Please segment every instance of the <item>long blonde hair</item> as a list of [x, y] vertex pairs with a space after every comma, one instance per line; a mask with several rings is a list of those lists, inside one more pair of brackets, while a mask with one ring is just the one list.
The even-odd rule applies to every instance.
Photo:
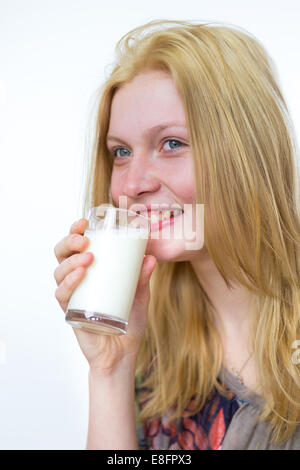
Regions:
[[[110, 187], [112, 164], [105, 142], [109, 124], [111, 102], [115, 92], [141, 72], [149, 70], [164, 70], [171, 74], [184, 103], [195, 172], [196, 203], [205, 203], [205, 242], [207, 250], [229, 288], [232, 281], [242, 284], [255, 294], [251, 335], [260, 385], [266, 405], [259, 419], [271, 422], [273, 431], [271, 440], [276, 443], [291, 436], [300, 422], [300, 403], [297, 399], [300, 389], [300, 369], [292, 360], [294, 340], [300, 339], [300, 281], [299, 258], [300, 225], [299, 206], [299, 175], [297, 171], [297, 145], [287, 107], [277, 82], [275, 66], [263, 47], [251, 34], [235, 26], [185, 21], [156, 20], [136, 28], [121, 38], [116, 47], [116, 58], [109, 75], [100, 90], [93, 147], [85, 190], [84, 213], [91, 207], [111, 200]], [[189, 262], [166, 262], [157, 264], [151, 279], [151, 295], [148, 324], [139, 353], [137, 370], [144, 378], [144, 384], [149, 390], [149, 398], [139, 417], [143, 420], [158, 417], [172, 408], [172, 417], [178, 421], [192, 396], [196, 396], [193, 413], [200, 411], [214, 386], [224, 395], [225, 391], [218, 380], [223, 356], [221, 341], [213, 321], [213, 306], [197, 278]]]

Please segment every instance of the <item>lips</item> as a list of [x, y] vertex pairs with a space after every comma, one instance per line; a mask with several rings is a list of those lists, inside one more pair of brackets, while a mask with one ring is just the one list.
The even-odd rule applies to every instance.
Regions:
[[[151, 223], [150, 230], [151, 232], [158, 231], [164, 228], [165, 226], [174, 224], [175, 220], [182, 216], [183, 212], [182, 210], [182, 212], [165, 219], [160, 220], [157, 222], [155, 222]], [[175, 213], [172, 210], [173, 214]]]

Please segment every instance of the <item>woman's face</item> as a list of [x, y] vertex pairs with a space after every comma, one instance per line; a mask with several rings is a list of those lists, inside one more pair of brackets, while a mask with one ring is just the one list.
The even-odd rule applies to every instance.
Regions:
[[[136, 209], [140, 205], [152, 205], [152, 209], [158, 208], [160, 204], [164, 208], [177, 206], [185, 209], [184, 205], [189, 204], [195, 217], [195, 202], [193, 173], [193, 164], [183, 104], [171, 76], [158, 70], [137, 75], [131, 82], [124, 85], [115, 94], [112, 101], [110, 121], [107, 137], [107, 147], [114, 160], [111, 182], [111, 193], [114, 203], [119, 207], [119, 196], [127, 196], [127, 208]], [[188, 249], [184, 235], [180, 238], [172, 239], [177, 224], [183, 225], [184, 216], [175, 217], [173, 226], [168, 223], [160, 230], [161, 234], [156, 233], [156, 238], [150, 237], [147, 247], [146, 254], [152, 254], [160, 261], [180, 261], [191, 260], [200, 251]], [[165, 232], [172, 236], [165, 239]]]

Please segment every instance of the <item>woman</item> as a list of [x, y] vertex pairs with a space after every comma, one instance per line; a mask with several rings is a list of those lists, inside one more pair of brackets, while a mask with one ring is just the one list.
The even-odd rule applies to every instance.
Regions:
[[[116, 337], [98, 335], [74, 329], [79, 344], [89, 363], [90, 412], [87, 449], [300, 449], [300, 365], [292, 360], [295, 343], [299, 340], [300, 282], [299, 253], [300, 228], [299, 207], [299, 183], [296, 167], [296, 150], [286, 104], [278, 86], [271, 60], [260, 43], [248, 33], [233, 27], [173, 21], [154, 21], [129, 32], [117, 44], [117, 60], [102, 89], [97, 116], [97, 129], [92, 162], [87, 182], [85, 209], [108, 201], [117, 206], [120, 196], [126, 196], [129, 204], [193, 204], [205, 204], [204, 244], [200, 250], [185, 250], [184, 240], [149, 239], [126, 336]], [[69, 298], [94, 259], [91, 253], [81, 253], [88, 245], [88, 239], [83, 236], [88, 221], [83, 218], [71, 227], [70, 234], [56, 245], [55, 252], [59, 265], [54, 273], [57, 284], [56, 297], [65, 313]]]

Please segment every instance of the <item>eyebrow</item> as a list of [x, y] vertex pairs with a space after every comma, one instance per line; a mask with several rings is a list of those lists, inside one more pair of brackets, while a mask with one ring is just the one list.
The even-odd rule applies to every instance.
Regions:
[[[167, 122], [169, 123], [165, 123], [154, 126], [148, 129], [143, 133], [143, 137], [148, 137], [155, 133], [159, 132], [167, 128], [173, 127], [180, 128], [185, 128], [186, 130], [186, 125], [182, 123], [174, 122]], [[112, 135], [108, 135], [106, 139], [108, 141], [116, 141], [122, 143], [126, 143], [121, 140], [121, 139], [117, 137]]]

